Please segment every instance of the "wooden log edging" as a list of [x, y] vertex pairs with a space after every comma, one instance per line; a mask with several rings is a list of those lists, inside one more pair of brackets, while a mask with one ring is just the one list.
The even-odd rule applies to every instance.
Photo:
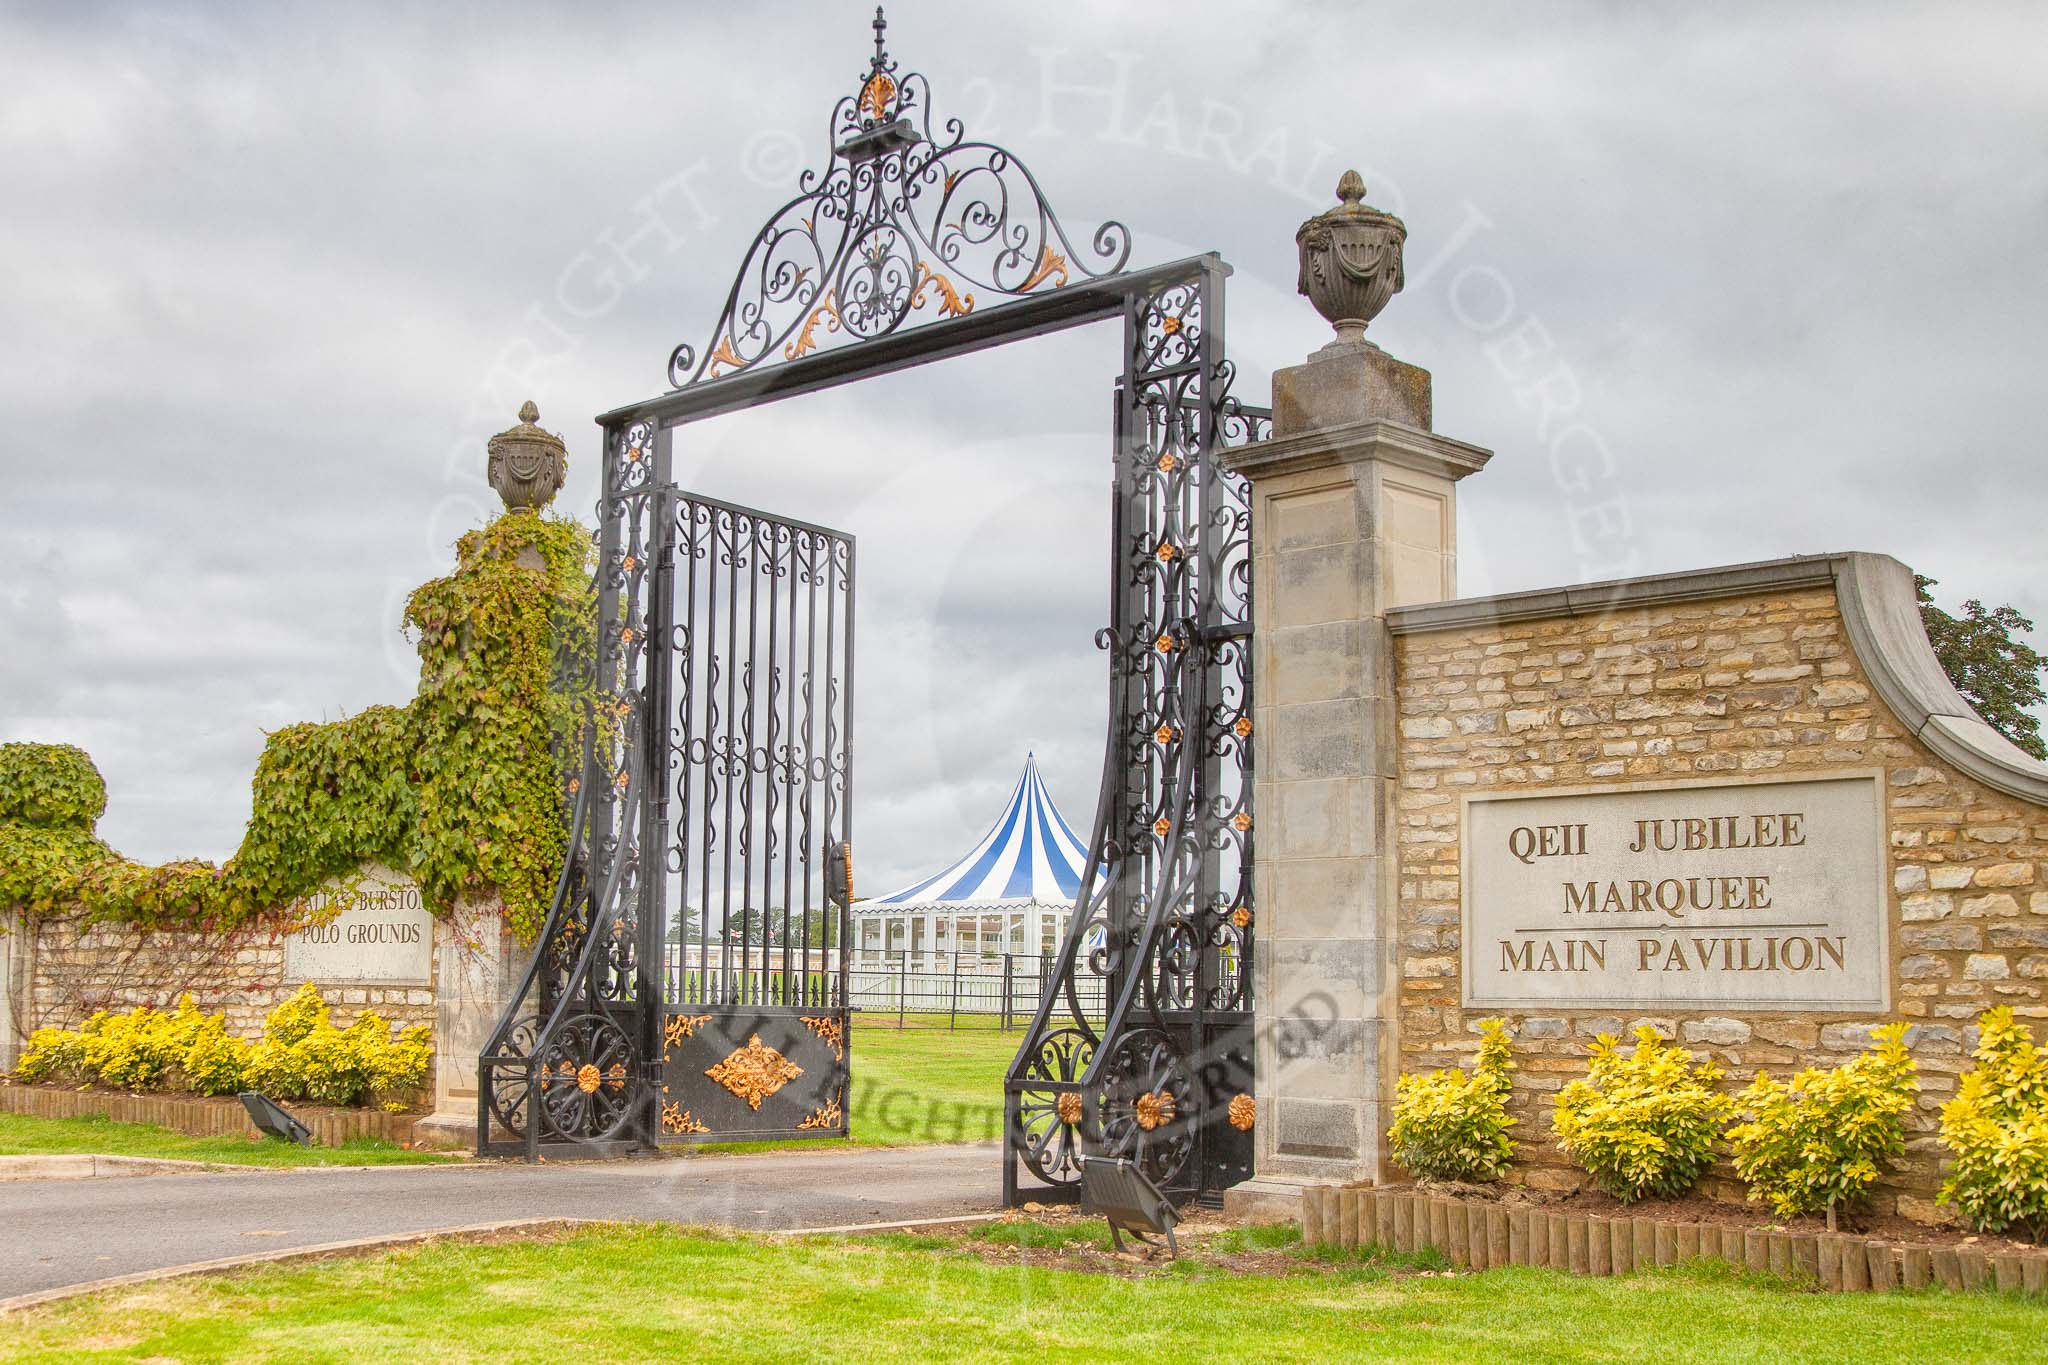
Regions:
[[[153, 1124], [190, 1136], [256, 1137], [260, 1135], [237, 1100], [230, 1098], [136, 1094], [32, 1086], [0, 1085], [0, 1112], [43, 1118], [72, 1118], [102, 1116], [114, 1121]], [[353, 1138], [378, 1138], [401, 1144], [412, 1143], [417, 1115], [368, 1110], [294, 1114], [311, 1130], [315, 1144], [333, 1147]]]
[[1304, 1189], [1301, 1222], [1305, 1243], [1348, 1248], [1375, 1245], [1399, 1253], [1438, 1249], [1454, 1266], [1473, 1270], [1508, 1265], [1548, 1267], [1586, 1275], [1626, 1274], [1641, 1269], [1707, 1258], [1835, 1291], [1871, 1291], [1938, 1286], [1951, 1289], [1992, 1288], [2048, 1297], [2048, 1251], [1951, 1245], [1929, 1246], [1842, 1233], [1806, 1232], [1630, 1216], [1581, 1213], [1395, 1188], [1318, 1186]]

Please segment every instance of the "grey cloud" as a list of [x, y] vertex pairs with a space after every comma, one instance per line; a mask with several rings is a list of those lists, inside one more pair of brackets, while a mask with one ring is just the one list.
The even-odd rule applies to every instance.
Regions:
[[[136, 856], [227, 853], [237, 838], [263, 728], [409, 696], [414, 665], [396, 618], [406, 588], [446, 569], [453, 537], [488, 513], [481, 442], [531, 396], [572, 451], [564, 506], [586, 515], [595, 497], [594, 413], [659, 391], [670, 346], [704, 340], [748, 236], [792, 188], [749, 174], [749, 156], [793, 138], [819, 163], [830, 103], [859, 77], [869, 42], [865, 7], [814, 3], [744, 11], [689, 5], [431, 7], [195, 4], [42, 7], [0, 18], [0, 261], [0, 736], [75, 739], [93, 749], [114, 790], [105, 832]], [[2048, 20], [2036, 6], [1720, 8], [1266, 3], [1074, 6], [1048, 29], [1041, 6], [893, 5], [891, 45], [940, 100], [1024, 155], [1077, 233], [1112, 215], [1132, 225], [1144, 260], [1215, 248], [1233, 263], [1230, 328], [1244, 398], [1328, 336], [1293, 290], [1293, 228], [1352, 163], [1409, 222], [1411, 285], [1372, 330], [1383, 346], [1435, 371], [1438, 429], [1499, 452], [1463, 492], [1466, 591], [1535, 587], [1628, 565], [1646, 571], [1842, 547], [1886, 550], [1970, 593], [2048, 617], [2038, 474], [2046, 277], [2030, 266], [2048, 219]], [[677, 448], [694, 487], [855, 531], [863, 558], [859, 811], [864, 882], [905, 879], [980, 833], [1034, 746], [1071, 821], [1088, 820], [1102, 720], [1103, 527], [1114, 332], [1097, 327], [690, 429]], [[1629, 528], [1586, 545], [1604, 516]]]

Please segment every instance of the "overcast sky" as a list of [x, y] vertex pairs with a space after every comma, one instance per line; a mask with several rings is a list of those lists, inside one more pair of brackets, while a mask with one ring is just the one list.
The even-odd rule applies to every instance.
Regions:
[[[78, 742], [94, 755], [112, 790], [102, 833], [132, 857], [226, 856], [238, 841], [264, 730], [411, 697], [418, 662], [397, 628], [404, 593], [448, 567], [453, 539], [490, 512], [483, 444], [531, 396], [572, 453], [564, 509], [590, 515], [598, 411], [659, 393], [672, 346], [703, 343], [748, 239], [826, 149], [830, 108], [864, 73], [872, 11], [857, 3], [716, 6], [674, 0], [648, 6], [12, 5], [0, 25], [0, 738]], [[1409, 286], [1371, 329], [1375, 341], [1434, 372], [1437, 430], [1497, 452], [1461, 490], [1461, 589], [1466, 595], [1808, 552], [1882, 550], [1939, 579], [1948, 604], [1975, 594], [2048, 620], [2041, 467], [2048, 381], [2039, 335], [2048, 306], [2048, 6], [1821, 6], [905, 3], [890, 8], [893, 55], [931, 78], [937, 105], [1023, 156], [1076, 236], [1113, 216], [1134, 229], [1138, 265], [1213, 248], [1231, 263], [1229, 339], [1247, 401], [1330, 335], [1295, 289], [1294, 229], [1352, 165], [1409, 227]], [[688, 429], [678, 451], [690, 487], [853, 531], [862, 555], [857, 829], [861, 884], [876, 891], [937, 867], [982, 833], [1033, 747], [1070, 822], [1086, 830], [1100, 757], [1109, 393], [1117, 336], [1107, 324]]]

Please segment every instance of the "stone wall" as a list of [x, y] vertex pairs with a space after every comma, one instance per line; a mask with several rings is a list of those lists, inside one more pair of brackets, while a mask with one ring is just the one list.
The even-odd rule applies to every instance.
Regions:
[[[250, 1039], [260, 1035], [267, 1012], [299, 989], [306, 977], [289, 969], [284, 937], [262, 929], [225, 935], [50, 919], [32, 923], [10, 914], [0, 919], [0, 1023], [10, 1025], [1, 1062], [10, 1067], [22, 1041], [38, 1026], [75, 1027], [96, 1010], [128, 1011], [142, 1005], [170, 1009], [186, 991], [207, 1012], [225, 1012], [230, 1030]], [[434, 1029], [435, 1057], [429, 1085], [435, 1109], [417, 1123], [417, 1138], [461, 1146], [472, 1139], [475, 1126], [477, 1058], [530, 956], [505, 926], [501, 903], [491, 894], [461, 905], [456, 916], [434, 919], [426, 985], [345, 979], [346, 967], [332, 979], [316, 980], [337, 1026], [345, 1027], [364, 1011], [374, 1011], [395, 1026], [426, 1024]]]
[[[285, 975], [285, 950], [281, 936], [261, 930], [222, 935], [172, 930], [143, 930], [124, 925], [95, 925], [73, 920], [48, 920], [18, 929], [16, 950], [28, 956], [27, 987], [14, 1019], [20, 1036], [42, 1026], [74, 1027], [96, 1010], [128, 1011], [143, 1005], [169, 1009], [187, 991], [206, 1012], [225, 1012], [230, 1031], [252, 1038], [261, 1032], [266, 1013], [298, 990], [303, 982]], [[435, 993], [432, 988], [322, 982], [320, 986], [338, 1026], [345, 1027], [362, 1010], [374, 1010], [396, 1025], [435, 1022]]]
[[[1923, 1086], [1904, 1169], [1879, 1201], [1911, 1216], [1929, 1216], [1939, 1156], [1931, 1134], [1973, 1046], [1976, 1014], [2000, 1003], [2035, 1021], [2048, 1017], [2048, 809], [1977, 780], [1935, 753], [1885, 701], [1855, 646], [1837, 585], [1824, 581], [1809, 586], [1603, 607], [1594, 596], [1560, 594], [1547, 615], [1525, 603], [1506, 620], [1439, 627], [1459, 604], [1394, 616], [1400, 778], [1393, 821], [1398, 860], [1398, 1066], [1409, 1071], [1464, 1063], [1476, 1046], [1478, 1011], [1461, 1005], [1461, 808], [1467, 794], [1711, 781], [1734, 782], [1881, 771], [1893, 1013], [1906, 1019]], [[1733, 1087], [1763, 1067], [1783, 1076], [1805, 1064], [1835, 1065], [1860, 1052], [1877, 1017], [1867, 1013], [1554, 1009], [1515, 1013], [1515, 1109], [1527, 1183], [1561, 1188], [1582, 1178], [1552, 1146], [1549, 1098], [1582, 1070], [1589, 1041], [1646, 1022], [1727, 1066]]]

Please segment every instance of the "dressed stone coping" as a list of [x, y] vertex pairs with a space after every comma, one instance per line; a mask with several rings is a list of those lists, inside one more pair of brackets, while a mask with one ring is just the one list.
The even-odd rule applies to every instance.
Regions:
[[1912, 571], [1894, 558], [1866, 551], [1806, 556], [1393, 608], [1386, 615], [1388, 630], [1395, 635], [1582, 615], [1736, 596], [1830, 586], [1835, 590], [1846, 634], [1880, 698], [1916, 738], [1944, 760], [1996, 791], [2048, 805], [2048, 765], [2025, 753], [1984, 722], [1948, 678], [1924, 635]]
[[1555, 1268], [1583, 1275], [1608, 1275], [1708, 1258], [1837, 1291], [1863, 1291], [1905, 1288], [1996, 1289], [2048, 1297], [2048, 1249], [2022, 1250], [1961, 1244], [1926, 1245], [1840, 1233], [1808, 1232], [1628, 1215], [1600, 1215], [1428, 1192], [1412, 1188], [1324, 1185], [1303, 1189], [1300, 1219], [1305, 1244], [1349, 1248], [1373, 1244], [1404, 1253], [1436, 1248], [1457, 1267], [1478, 1270], [1511, 1265]]
[[[0, 1112], [43, 1118], [73, 1118], [99, 1116], [118, 1122], [153, 1124], [186, 1135], [260, 1137], [237, 1098], [138, 1094], [26, 1085], [0, 1085]], [[414, 1143], [417, 1114], [391, 1114], [380, 1110], [293, 1110], [293, 1114], [311, 1131], [315, 1144], [332, 1147], [355, 1138], [383, 1139], [402, 1145]]]

